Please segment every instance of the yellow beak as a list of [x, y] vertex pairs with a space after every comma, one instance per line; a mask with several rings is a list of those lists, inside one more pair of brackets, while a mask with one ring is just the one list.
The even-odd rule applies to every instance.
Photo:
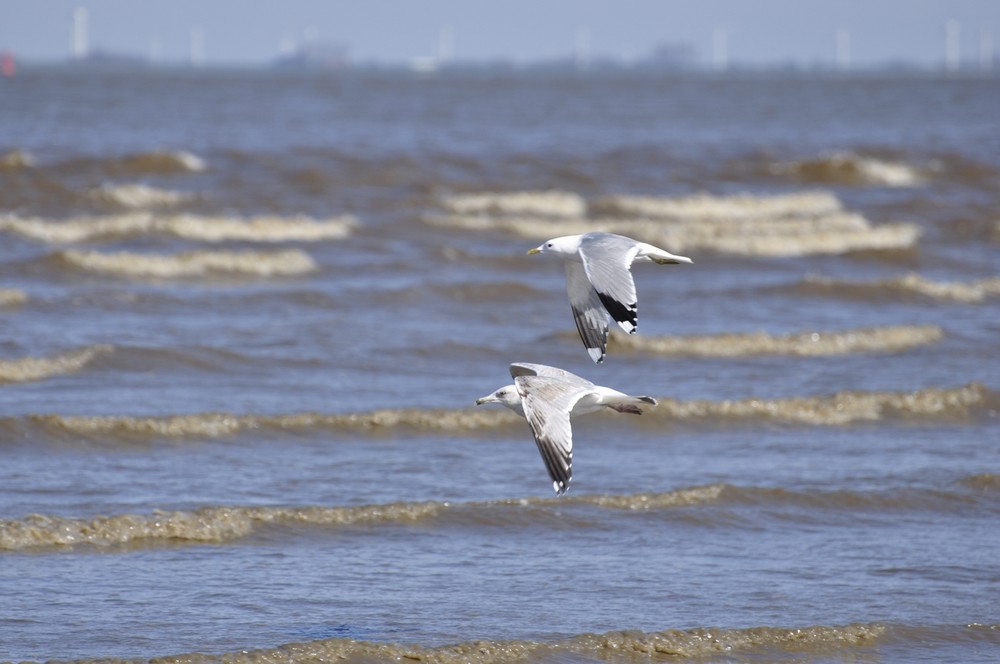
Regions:
[[541, 249], [537, 248], [533, 248], [529, 250], [528, 249], [527, 254], [530, 255], [541, 253]]

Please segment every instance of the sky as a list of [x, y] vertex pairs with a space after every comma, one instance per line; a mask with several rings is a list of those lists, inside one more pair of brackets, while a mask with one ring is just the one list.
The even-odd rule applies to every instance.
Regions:
[[1000, 0], [493, 0], [109, 0], [0, 0], [0, 48], [25, 61], [69, 59], [71, 52], [71, 24], [75, 7], [87, 8], [89, 49], [148, 57], [165, 62], [184, 62], [189, 58], [192, 31], [200, 35], [204, 64], [233, 65], [264, 64], [306, 39], [341, 45], [352, 62], [392, 64], [449, 54], [456, 60], [526, 62], [569, 58], [584, 44], [591, 60], [610, 57], [628, 62], [650, 55], [659, 45], [689, 45], [697, 62], [710, 65], [724, 47], [726, 62], [757, 66], [792, 64], [822, 65], [836, 62], [836, 32], [852, 68], [899, 62], [935, 67], [946, 62], [946, 23], [953, 21], [959, 57], [970, 66], [978, 66], [984, 42], [1000, 54]]

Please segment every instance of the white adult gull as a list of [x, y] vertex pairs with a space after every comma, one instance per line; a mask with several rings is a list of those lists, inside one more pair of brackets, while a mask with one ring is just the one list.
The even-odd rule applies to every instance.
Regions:
[[613, 318], [626, 333], [635, 334], [637, 325], [637, 297], [635, 284], [630, 269], [634, 261], [650, 261], [660, 264], [694, 263], [690, 258], [673, 254], [655, 246], [624, 236], [602, 232], [591, 232], [586, 234], [556, 237], [528, 251], [528, 254], [552, 254], [564, 260], [567, 279], [567, 290], [577, 330], [594, 363], [602, 363], [606, 354], [609, 319]]
[[526, 419], [530, 427], [557, 494], [561, 496], [568, 490], [572, 474], [572, 438], [571, 417], [608, 408], [621, 413], [641, 414], [640, 404], [656, 405], [656, 400], [647, 396], [631, 396], [609, 388], [597, 385], [565, 370], [540, 364], [515, 363], [510, 365], [510, 372], [515, 382], [476, 400], [476, 404], [499, 403], [513, 410]]

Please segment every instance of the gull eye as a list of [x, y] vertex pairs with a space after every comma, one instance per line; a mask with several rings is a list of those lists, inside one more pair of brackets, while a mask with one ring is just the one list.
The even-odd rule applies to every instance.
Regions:
[[553, 247], [553, 243], [549, 242], [551, 243], [547, 243], [546, 246], [547, 248], [551, 248]]

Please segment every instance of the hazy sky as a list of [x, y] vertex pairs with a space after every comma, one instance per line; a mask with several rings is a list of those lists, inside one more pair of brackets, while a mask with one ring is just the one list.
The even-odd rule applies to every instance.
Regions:
[[689, 43], [702, 63], [712, 61], [715, 33], [724, 30], [729, 61], [753, 64], [833, 62], [837, 29], [849, 34], [851, 63], [860, 66], [902, 60], [933, 66], [945, 61], [945, 23], [957, 20], [962, 60], [978, 63], [984, 38], [1000, 53], [1000, 0], [496, 0], [489, 2], [474, 0], [7, 0], [0, 0], [0, 46], [25, 60], [64, 59], [70, 55], [71, 19], [74, 7], [88, 8], [90, 49], [157, 57], [167, 62], [187, 59], [192, 26], [200, 26], [204, 37], [204, 57], [207, 64], [264, 63], [276, 57], [281, 48], [309, 36], [344, 46], [354, 61], [404, 62], [438, 54], [443, 33], [455, 58], [481, 60], [503, 59], [517, 61], [569, 57], [581, 35], [586, 35], [591, 57], [637, 58], [647, 55], [660, 43]]

